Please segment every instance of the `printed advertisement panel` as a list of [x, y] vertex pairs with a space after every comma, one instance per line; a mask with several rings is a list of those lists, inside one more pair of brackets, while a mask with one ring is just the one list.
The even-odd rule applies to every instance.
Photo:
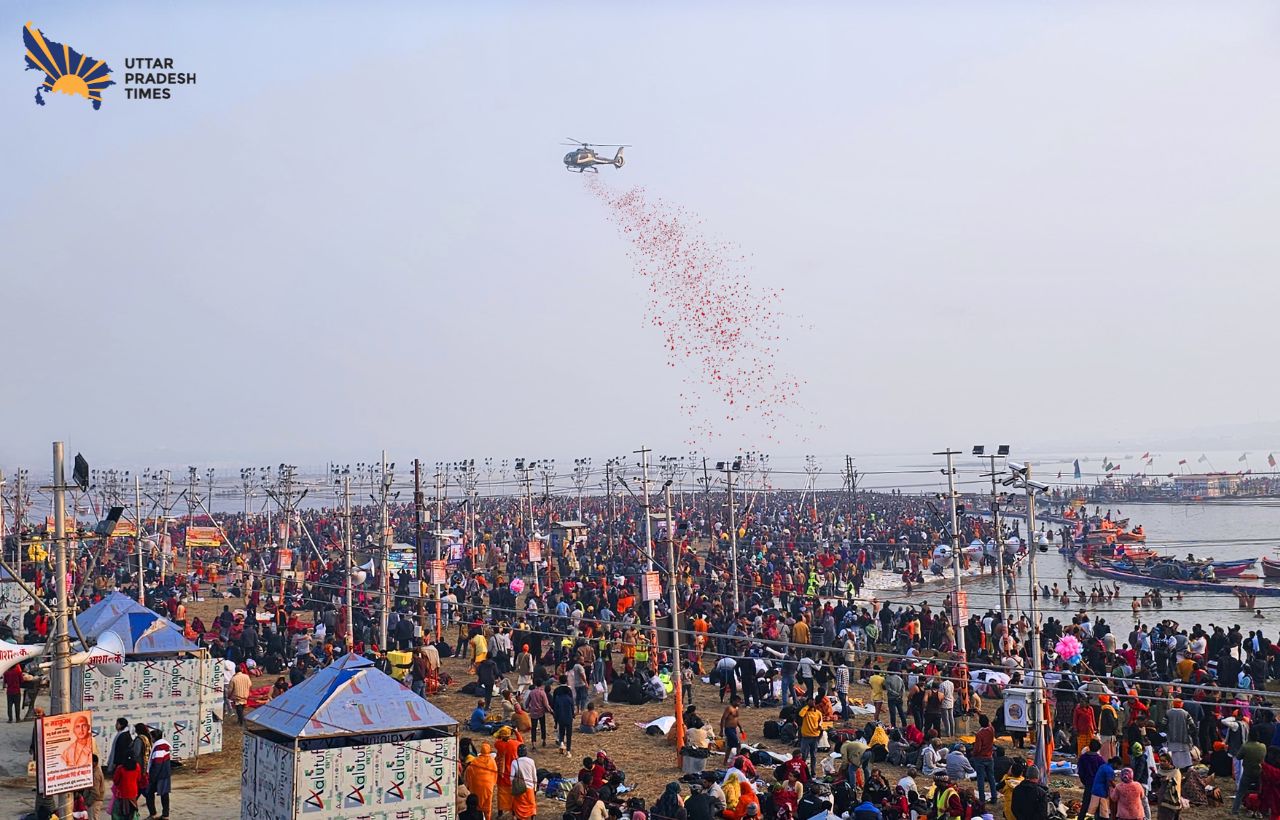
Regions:
[[294, 786], [293, 755], [291, 747], [283, 746], [251, 734], [246, 734], [243, 749], [241, 801], [242, 807], [241, 817], [247, 820], [289, 820], [293, 817], [294, 805]]
[[451, 820], [455, 817], [456, 740], [451, 737], [393, 743], [300, 751], [295, 790], [298, 816], [311, 818], [411, 818]]
[[186, 528], [185, 543], [186, 547], [216, 547], [222, 544], [221, 533], [217, 527], [190, 526]]
[[221, 752], [224, 691], [222, 666], [216, 659], [182, 658], [157, 660], [137, 659], [128, 661], [116, 677], [106, 676], [94, 669], [76, 670], [78, 681], [72, 685], [82, 698], [77, 707], [92, 711], [95, 716], [95, 732], [101, 745], [109, 741], [104, 727], [113, 727], [117, 717], [124, 717], [132, 724], [143, 722], [161, 728], [171, 743], [174, 758], [184, 761], [195, 756], [196, 736], [200, 736], [200, 753]]
[[38, 787], [44, 795], [53, 795], [93, 787], [93, 755], [95, 750], [92, 727], [92, 715], [88, 710], [40, 718], [37, 725], [38, 747]]

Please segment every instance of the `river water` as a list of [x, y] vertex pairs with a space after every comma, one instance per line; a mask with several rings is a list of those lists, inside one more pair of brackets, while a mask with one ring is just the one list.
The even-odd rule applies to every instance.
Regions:
[[[1266, 556], [1279, 559], [1274, 550], [1280, 543], [1280, 502], [1239, 501], [1204, 504], [1133, 504], [1111, 509], [1113, 518], [1129, 517], [1131, 527], [1141, 524], [1149, 537], [1146, 546], [1163, 554], [1184, 558], [1190, 553], [1201, 559], [1225, 560]], [[1280, 598], [1257, 598], [1257, 607], [1263, 618], [1241, 608], [1233, 593], [1199, 592], [1185, 593], [1182, 601], [1173, 600], [1173, 590], [1162, 589], [1163, 608], [1144, 607], [1142, 617], [1147, 624], [1168, 618], [1189, 629], [1195, 624], [1228, 626], [1238, 622], [1246, 631], [1261, 626], [1271, 634], [1280, 629]], [[1118, 597], [1102, 604], [1079, 603], [1076, 595], [1068, 607], [1056, 600], [1040, 599], [1039, 606], [1044, 613], [1067, 621], [1083, 607], [1095, 620], [1100, 614], [1126, 634], [1133, 622], [1132, 599], [1151, 591], [1151, 587], [1121, 583]], [[1069, 570], [1073, 587], [1090, 589], [1095, 585], [1113, 586], [1115, 582], [1086, 575], [1057, 550], [1057, 541], [1047, 552], [1035, 555], [1039, 584], [1066, 588]], [[1000, 605], [996, 580], [989, 577], [964, 580], [970, 611], [980, 613]], [[1015, 610], [1024, 610], [1029, 604], [1029, 570], [1024, 566], [1016, 581]], [[1280, 586], [1280, 579], [1262, 581], [1260, 566], [1251, 571], [1259, 577], [1230, 582], [1232, 586]], [[936, 586], [911, 598], [939, 603], [948, 590]], [[1019, 530], [1025, 533], [1025, 520]]]

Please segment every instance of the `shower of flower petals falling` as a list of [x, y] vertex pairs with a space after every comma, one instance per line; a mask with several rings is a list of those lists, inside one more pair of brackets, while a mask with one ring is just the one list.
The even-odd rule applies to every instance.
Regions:
[[792, 410], [799, 410], [798, 393], [801, 382], [778, 362], [783, 340], [781, 302], [782, 289], [764, 289], [750, 281], [747, 262], [736, 249], [710, 240], [700, 229], [700, 219], [684, 209], [648, 196], [640, 186], [618, 194], [597, 177], [588, 175], [588, 188], [608, 209], [609, 218], [632, 247], [628, 254], [649, 289], [645, 318], [662, 332], [669, 366], [681, 371], [684, 387], [680, 396], [681, 411], [690, 419], [690, 444], [702, 444], [721, 438], [740, 423], [749, 423], [768, 439], [776, 442]]

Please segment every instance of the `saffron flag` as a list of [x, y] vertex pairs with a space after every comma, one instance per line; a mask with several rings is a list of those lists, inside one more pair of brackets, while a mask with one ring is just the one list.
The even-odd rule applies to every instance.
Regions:
[[1182, 459], [1177, 462], [1181, 466], [1188, 464], [1187, 459]]
[[1238, 462], [1246, 462], [1248, 453], [1244, 453], [1238, 458]]
[[1207, 456], [1208, 455], [1203, 454], [1198, 458], [1198, 463], [1204, 463], [1208, 461]]
[[1276, 460], [1273, 453], [1268, 455], [1268, 462], [1269, 466], [1273, 468], [1276, 467]]
[[1150, 457], [1150, 452], [1148, 451], [1149, 452], [1145, 452], [1141, 458], [1143, 460], [1148, 460]]

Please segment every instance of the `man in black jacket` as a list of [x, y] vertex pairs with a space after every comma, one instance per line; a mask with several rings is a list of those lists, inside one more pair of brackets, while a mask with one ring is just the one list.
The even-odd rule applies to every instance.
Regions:
[[1038, 767], [1032, 765], [1027, 767], [1023, 781], [1013, 789], [1011, 796], [1011, 809], [1015, 820], [1044, 820], [1048, 815], [1048, 791], [1040, 782], [1040, 773]]
[[714, 820], [717, 811], [713, 800], [702, 787], [701, 783], [691, 784], [691, 796], [685, 800], [684, 807], [689, 820]]

